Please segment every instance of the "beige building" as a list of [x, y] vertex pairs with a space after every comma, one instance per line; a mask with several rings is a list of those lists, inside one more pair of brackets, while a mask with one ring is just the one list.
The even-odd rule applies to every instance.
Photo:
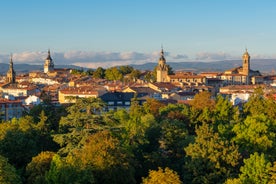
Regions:
[[13, 65], [12, 55], [11, 54], [10, 63], [9, 69], [6, 76], [6, 82], [9, 83], [15, 83], [16, 81], [16, 74], [14, 70]]
[[91, 97], [96, 98], [106, 93], [107, 92], [106, 89], [102, 88], [98, 88], [87, 86], [83, 86], [81, 87], [71, 87], [60, 90], [58, 95], [59, 103], [72, 103], [76, 102], [72, 99], [70, 99], [71, 97], [87, 98]]
[[156, 81], [159, 82], [169, 82], [168, 75], [169, 67], [166, 63], [166, 58], [165, 60], [164, 54], [163, 47], [160, 53], [160, 56], [156, 70]]
[[242, 59], [242, 66], [241, 66], [227, 70], [223, 73], [221, 75], [221, 80], [223, 80], [225, 85], [246, 85], [251, 84], [262, 83], [262, 78], [258, 77], [256, 79], [256, 76], [261, 76], [260, 72], [258, 71], [254, 71], [250, 69], [250, 56], [246, 48], [246, 52], [243, 54]]
[[50, 72], [54, 70], [54, 63], [52, 59], [50, 54], [50, 50], [48, 50], [48, 55], [46, 59], [45, 58], [44, 67], [44, 73], [46, 73]]

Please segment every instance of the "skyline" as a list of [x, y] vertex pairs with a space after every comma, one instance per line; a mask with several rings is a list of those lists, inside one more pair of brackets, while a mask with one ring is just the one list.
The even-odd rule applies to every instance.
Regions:
[[8, 63], [11, 52], [15, 63], [42, 64], [46, 57], [49, 48], [55, 64], [74, 64], [80, 66], [94, 67], [101, 66], [105, 67], [114, 65], [129, 64], [138, 64], [157, 61], [162, 44], [168, 62], [203, 61], [214, 61], [240, 59], [247, 47], [252, 59], [267, 58], [276, 59], [276, 53], [274, 49], [276, 44], [276, 25], [272, 23], [276, 16], [274, 9], [276, 2], [272, 1], [243, 0], [219, 1], [187, 0], [183, 1], [179, 0], [170, 1], [162, 0], [153, 0], [127, 1], [121, 0], [115, 1], [63, 0], [57, 1], [49, 0], [45, 2], [30, 0], [26, 1], [13, 0], [1, 2], [0, 19], [2, 23], [0, 51], [0, 63]]

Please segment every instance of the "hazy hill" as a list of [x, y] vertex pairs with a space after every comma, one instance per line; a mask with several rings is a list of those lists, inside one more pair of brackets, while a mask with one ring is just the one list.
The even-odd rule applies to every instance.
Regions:
[[[172, 67], [174, 71], [178, 70], [193, 71], [197, 73], [199, 72], [206, 71], [222, 71], [243, 65], [241, 60], [225, 60], [227, 61], [205, 62], [200, 62], [196, 61], [192, 62], [168, 62], [168, 64]], [[276, 59], [257, 59], [255, 60], [251, 60], [251, 69], [256, 70], [258, 70], [264, 73], [272, 72], [276, 71]], [[20, 73], [38, 70], [43, 71], [43, 65], [39, 65], [19, 64], [14, 64], [15, 72]], [[147, 63], [139, 65], [130, 65], [137, 69], [142, 70], [153, 70], [153, 69], [157, 64], [157, 62], [149, 62], [151, 63]], [[4, 74], [8, 71], [9, 65], [10, 64], [0, 63], [0, 74]], [[57, 65], [56, 68], [71, 68], [80, 69], [82, 68], [77, 66], [71, 65]]]
[[[43, 71], [43, 65], [37, 65], [21, 64], [14, 64], [14, 68], [17, 74], [18, 73], [26, 73], [32, 71]], [[6, 74], [6, 72], [7, 72], [9, 68], [9, 64], [4, 63], [0, 63], [0, 74]], [[77, 66], [71, 65], [57, 65], [54, 67], [59, 68], [69, 68], [80, 69], [82, 68]]]
[[[199, 61], [191, 62], [168, 62], [168, 63], [173, 69], [174, 70], [181, 70], [198, 72], [205, 71], [222, 71], [236, 67], [243, 65], [241, 60], [226, 60], [226, 61], [206, 62], [197, 62]], [[258, 70], [262, 72], [271, 72], [275, 70], [276, 70], [276, 59], [258, 59], [254, 60], [251, 60], [251, 69], [256, 70]], [[153, 63], [148, 63], [140, 65], [131, 65], [135, 68], [142, 70], [151, 70], [158, 64], [155, 62], [151, 62]]]

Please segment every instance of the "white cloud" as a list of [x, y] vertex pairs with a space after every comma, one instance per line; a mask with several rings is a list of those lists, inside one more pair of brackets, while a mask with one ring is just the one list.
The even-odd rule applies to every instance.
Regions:
[[[159, 56], [159, 52], [148, 53], [130, 52], [96, 52], [90, 51], [92, 52], [82, 51], [70, 51], [66, 52], [51, 52], [51, 56], [53, 60], [56, 65], [76, 65], [84, 67], [92, 67], [94, 68], [99, 66], [106, 67], [121, 65], [136, 64], [142, 64], [148, 62], [157, 62]], [[14, 63], [20, 63], [35, 64], [42, 65], [48, 53], [46, 52], [22, 52], [20, 53], [13, 53], [13, 59]], [[10, 59], [9, 55], [0, 54], [0, 62], [4, 63], [8, 63]]]
[[224, 60], [235, 59], [237, 58], [233, 56], [224, 52], [213, 53], [209, 52], [201, 52], [196, 54], [196, 58], [195, 58], [196, 60], [205, 61], [215, 61]]
[[183, 54], [177, 54], [177, 55], [172, 57], [172, 58], [177, 60], [182, 59], [188, 59], [189, 57], [187, 55]]
[[[96, 68], [100, 66], [105, 68], [113, 66], [125, 65], [136, 64], [142, 64], [150, 62], [156, 62], [157, 64], [160, 55], [160, 51], [156, 51], [151, 53], [131, 52], [105, 52], [83, 51], [54, 52], [52, 50], [51, 55], [55, 64], [58, 65], [75, 65], [83, 67]], [[194, 58], [189, 57], [185, 54], [177, 54], [173, 55], [168, 52], [164, 52], [167, 62], [181, 62], [197, 60], [200, 61], [214, 61], [236, 59], [241, 59], [241, 55], [237, 56], [232, 55], [224, 52], [203, 52], [197, 53]], [[44, 61], [47, 56], [47, 52], [23, 52], [19, 53], [13, 53], [13, 60], [15, 64], [20, 63], [32, 64], [43, 65]], [[10, 55], [6, 54], [0, 54], [0, 62], [5, 63], [9, 63]], [[267, 56], [255, 54], [251, 54], [251, 59], [270, 58], [276, 58], [276, 56]]]

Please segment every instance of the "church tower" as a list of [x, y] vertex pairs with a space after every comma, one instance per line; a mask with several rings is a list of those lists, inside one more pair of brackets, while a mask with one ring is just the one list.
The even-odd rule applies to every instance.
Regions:
[[250, 72], [250, 56], [246, 48], [246, 52], [245, 52], [242, 57], [243, 63], [243, 67], [242, 65], [243, 70], [243, 74], [249, 76]]
[[16, 81], [16, 74], [14, 70], [13, 65], [12, 55], [11, 54], [10, 60], [10, 64], [9, 69], [6, 76], [6, 82], [9, 83], [15, 83]]
[[48, 50], [48, 55], [46, 59], [45, 58], [44, 69], [44, 73], [47, 73], [54, 70], [54, 63], [52, 59], [50, 54], [50, 50]]
[[165, 60], [164, 54], [163, 47], [160, 53], [160, 56], [156, 70], [157, 74], [156, 76], [157, 82], [167, 82], [168, 72], [168, 67], [166, 63], [166, 58]]

